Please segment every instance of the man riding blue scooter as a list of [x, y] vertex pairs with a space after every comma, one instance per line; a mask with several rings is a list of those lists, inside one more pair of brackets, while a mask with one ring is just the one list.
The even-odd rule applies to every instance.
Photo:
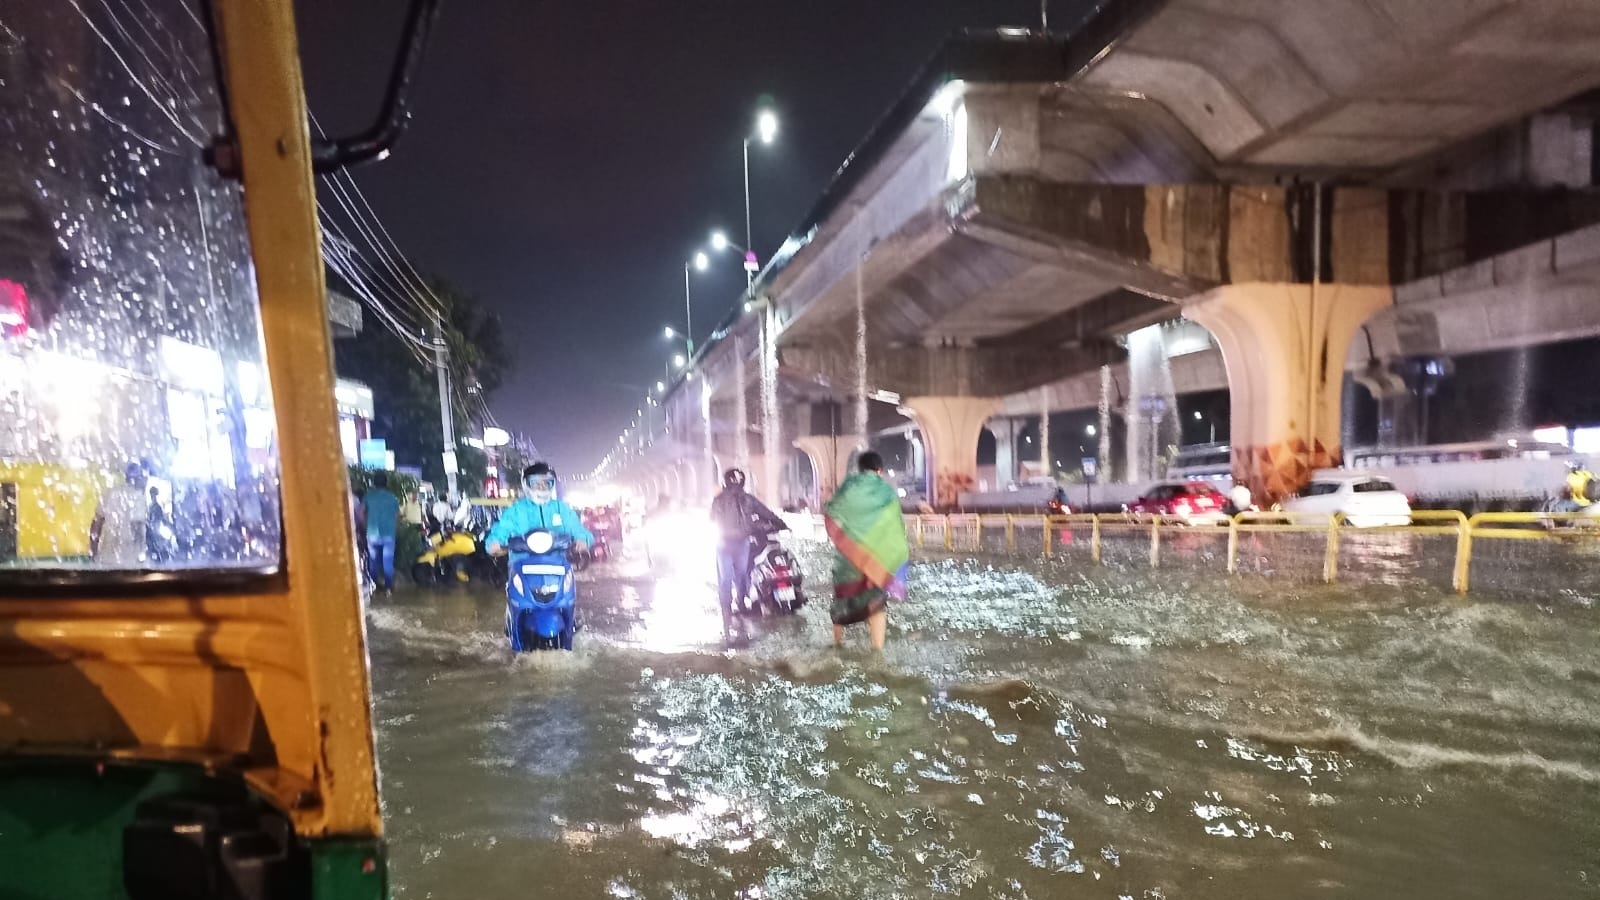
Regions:
[[537, 461], [523, 471], [523, 496], [505, 510], [486, 536], [487, 551], [492, 555], [510, 554], [509, 564], [507, 634], [514, 652], [528, 649], [529, 640], [542, 644], [554, 643], [570, 651], [574, 628], [574, 594], [570, 566], [566, 559], [568, 550], [584, 553], [595, 540], [574, 509], [556, 496], [557, 473], [546, 463]]

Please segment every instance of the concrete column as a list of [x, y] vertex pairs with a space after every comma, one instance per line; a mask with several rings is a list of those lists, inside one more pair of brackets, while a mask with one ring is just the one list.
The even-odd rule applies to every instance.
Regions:
[[1217, 339], [1227, 368], [1231, 402], [1233, 471], [1235, 480], [1248, 485], [1259, 502], [1278, 502], [1306, 483], [1314, 469], [1341, 463], [1341, 395], [1344, 365], [1351, 341], [1365, 318], [1393, 303], [1393, 289], [1383, 285], [1244, 283], [1218, 287], [1185, 306], [1185, 316], [1205, 326]]
[[807, 456], [811, 462], [815, 475], [816, 497], [812, 498], [812, 508], [816, 509], [831, 496], [833, 492], [850, 473], [850, 462], [861, 439], [855, 435], [813, 435], [794, 439], [793, 445]]
[[977, 485], [977, 448], [979, 436], [985, 422], [999, 408], [1001, 401], [997, 398], [935, 396], [907, 398], [902, 402], [918, 425], [926, 445], [932, 477], [932, 501], [936, 507], [951, 508], [957, 505], [960, 494], [975, 490]]
[[1018, 479], [1019, 471], [1016, 444], [1016, 420], [1009, 417], [997, 417], [990, 420], [987, 426], [995, 436], [996, 448], [995, 476], [997, 481], [996, 490], [1005, 490], [1007, 486]]

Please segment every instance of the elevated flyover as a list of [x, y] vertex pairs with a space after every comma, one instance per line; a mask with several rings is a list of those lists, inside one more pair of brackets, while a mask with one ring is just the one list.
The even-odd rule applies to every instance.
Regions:
[[[978, 432], [1012, 398], [1120, 361], [1122, 335], [1182, 314], [1210, 328], [1220, 345], [1233, 395], [1235, 473], [1268, 497], [1281, 494], [1339, 455], [1339, 391], [1352, 337], [1363, 323], [1390, 317], [1397, 286], [1409, 297], [1540, 242], [1556, 247], [1600, 221], [1600, 199], [1593, 193], [1593, 105], [1586, 93], [1600, 85], [1600, 6], [1554, 0], [1128, 0], [1110, 3], [1070, 37], [1013, 32], [964, 33], [949, 40], [847, 161], [810, 215], [779, 252], [667, 400], [674, 437], [659, 452], [702, 472], [731, 460], [755, 465], [756, 482], [776, 500], [785, 455], [804, 427], [782, 411], [823, 396], [849, 410], [861, 394], [891, 400], [914, 418], [931, 457], [929, 487], [944, 504], [973, 479]], [[1535, 296], [1559, 280], [1568, 296], [1594, 296], [1589, 269], [1529, 266], [1518, 291]], [[719, 453], [693, 438], [708, 432], [725, 436]]]

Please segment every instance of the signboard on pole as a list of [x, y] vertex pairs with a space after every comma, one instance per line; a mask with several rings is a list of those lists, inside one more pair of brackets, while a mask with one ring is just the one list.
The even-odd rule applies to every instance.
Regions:
[[1083, 457], [1081, 460], [1081, 465], [1083, 476], [1087, 479], [1091, 480], [1095, 478], [1097, 473], [1097, 459], [1094, 457]]
[[453, 450], [447, 450], [442, 453], [442, 459], [444, 471], [448, 474], [457, 474], [459, 471], [456, 452]]

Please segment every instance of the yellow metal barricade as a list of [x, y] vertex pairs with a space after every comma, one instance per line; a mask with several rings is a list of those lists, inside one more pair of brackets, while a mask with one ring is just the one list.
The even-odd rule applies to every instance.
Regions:
[[[1272, 551], [1280, 551], [1283, 543], [1299, 544], [1305, 552], [1295, 568], [1308, 569], [1312, 566], [1310, 552], [1315, 552], [1321, 579], [1326, 580], [1336, 576], [1336, 561], [1330, 569], [1329, 536], [1336, 528], [1326, 513], [1309, 514], [1274, 511], [1247, 511], [1235, 515], [1229, 541], [1228, 571], [1237, 573], [1240, 569], [1241, 538], [1304, 538], [1299, 541], [1273, 541]], [[1277, 574], [1277, 568], [1270, 568], [1260, 574]]]
[[[1473, 564], [1486, 542], [1514, 541], [1523, 547], [1490, 571], [1512, 590], [1539, 591], [1549, 580], [1524, 577], [1524, 573], [1545, 574], [1550, 566], [1573, 574], [1571, 580], [1593, 579], [1600, 591], [1600, 522], [1588, 516], [1535, 513], [1482, 513], [1469, 518], [1457, 510], [1415, 510], [1406, 525], [1354, 527], [1340, 514], [1252, 511], [1239, 514], [1217, 527], [1187, 523], [1180, 519], [1122, 513], [1066, 516], [998, 514], [906, 515], [907, 534], [917, 549], [941, 548], [946, 553], [1033, 555], [1032, 532], [1038, 531], [1040, 559], [1084, 559], [1082, 537], [1087, 531], [1087, 562], [1158, 569], [1185, 565], [1234, 574], [1246, 571], [1269, 576], [1294, 573], [1333, 585], [1342, 580], [1449, 582], [1450, 589], [1461, 595], [1473, 588]], [[1448, 551], [1427, 552], [1428, 544], [1367, 539], [1398, 534], [1408, 539], [1447, 538]], [[1248, 568], [1243, 562], [1247, 549], [1256, 555]]]
[[982, 516], [975, 514], [960, 514], [944, 516], [945, 546], [947, 552], [962, 552], [979, 553], [983, 552], [982, 539]]

